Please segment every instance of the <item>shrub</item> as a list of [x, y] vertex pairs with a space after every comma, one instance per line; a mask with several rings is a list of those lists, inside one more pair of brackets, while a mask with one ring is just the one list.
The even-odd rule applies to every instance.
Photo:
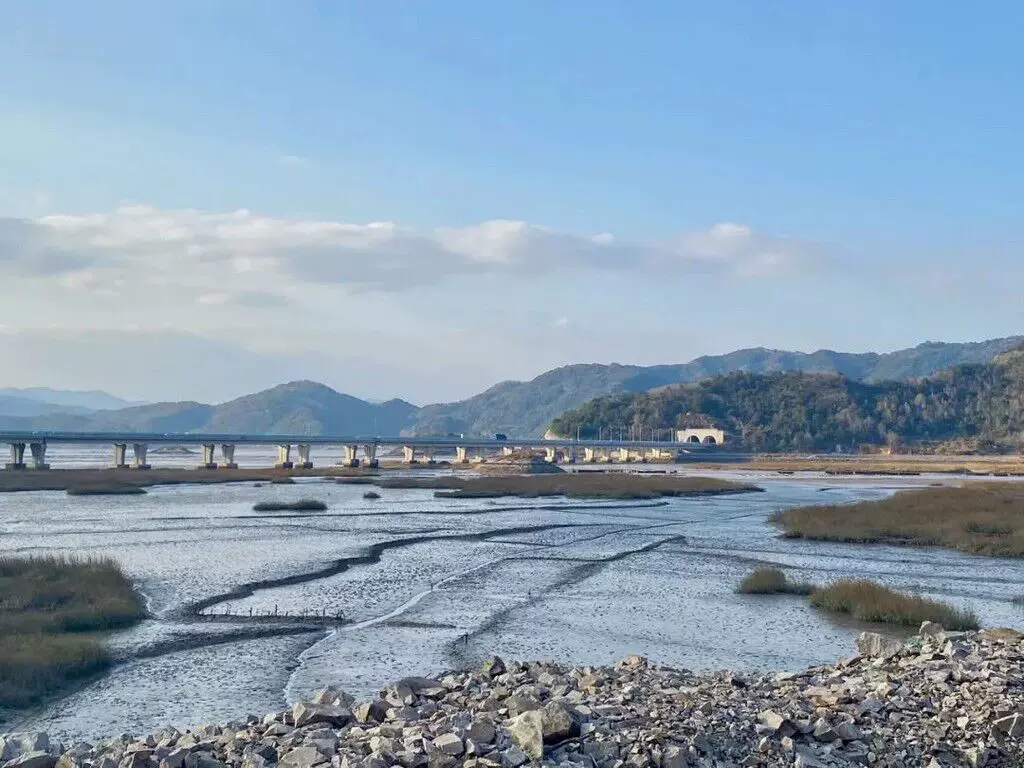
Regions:
[[811, 594], [811, 604], [817, 608], [847, 614], [860, 621], [885, 623], [916, 628], [924, 621], [936, 622], [949, 630], [975, 630], [979, 626], [977, 616], [971, 611], [958, 609], [945, 603], [892, 589], [868, 580], [845, 579], [815, 590]]
[[368, 491], [363, 494], [363, 498], [369, 500], [375, 500], [381, 498], [379, 493], [372, 491]]
[[783, 571], [777, 568], [764, 567], [756, 570], [743, 579], [738, 588], [738, 592], [744, 594], [791, 594], [806, 595], [811, 593], [813, 586], [805, 582], [790, 582]]

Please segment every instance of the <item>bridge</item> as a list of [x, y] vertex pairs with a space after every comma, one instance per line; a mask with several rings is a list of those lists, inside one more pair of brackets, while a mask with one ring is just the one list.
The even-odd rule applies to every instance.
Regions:
[[[531, 438], [413, 437], [225, 434], [40, 431], [0, 431], [0, 443], [8, 443], [11, 460], [4, 465], [6, 470], [49, 469], [46, 454], [48, 445], [58, 443], [81, 444], [109, 444], [112, 448], [114, 468], [148, 469], [147, 457], [150, 445], [196, 445], [202, 448], [201, 469], [238, 468], [234, 458], [237, 445], [264, 445], [277, 447], [278, 455], [277, 468], [312, 468], [312, 450], [314, 446], [341, 446], [341, 465], [378, 467], [377, 455], [379, 447], [401, 447], [406, 463], [433, 462], [435, 451], [454, 451], [456, 463], [469, 463], [475, 455], [497, 451], [510, 456], [516, 450], [543, 450], [548, 461], [583, 462], [614, 461], [626, 462], [654, 458], [674, 458], [683, 453], [710, 452], [715, 448], [690, 442], [646, 440], [587, 440]], [[132, 451], [132, 462], [127, 461], [129, 445]], [[293, 446], [298, 461], [292, 461]], [[216, 454], [219, 446], [220, 461]]]

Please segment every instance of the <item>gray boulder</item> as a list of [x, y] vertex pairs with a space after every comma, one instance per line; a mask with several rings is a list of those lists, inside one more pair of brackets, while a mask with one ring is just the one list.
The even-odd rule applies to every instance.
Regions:
[[2, 768], [54, 768], [58, 758], [46, 751], [33, 751], [31, 752], [26, 752], [4, 763]]
[[544, 731], [543, 713], [537, 709], [522, 713], [510, 722], [508, 728], [514, 741], [525, 753], [529, 757], [540, 760], [543, 755]]
[[857, 637], [856, 646], [858, 651], [862, 656], [876, 658], [890, 658], [898, 654], [903, 648], [903, 644], [900, 640], [874, 632], [863, 632]]
[[311, 768], [313, 766], [328, 762], [328, 758], [323, 755], [315, 746], [299, 746], [282, 755], [278, 765], [282, 768]]
[[295, 727], [300, 728], [311, 724], [323, 723], [337, 727], [347, 724], [352, 718], [352, 713], [347, 707], [300, 702], [293, 704], [292, 713]]
[[545, 743], [552, 744], [580, 735], [580, 725], [581, 719], [579, 715], [571, 706], [560, 700], [548, 702], [542, 711], [542, 717], [543, 739]]

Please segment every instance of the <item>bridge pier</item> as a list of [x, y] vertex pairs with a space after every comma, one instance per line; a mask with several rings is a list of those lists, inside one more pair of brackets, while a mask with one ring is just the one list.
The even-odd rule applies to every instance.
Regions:
[[562, 456], [562, 463], [572, 464], [576, 463], [577, 459], [576, 447], [571, 447], [564, 450]]
[[363, 446], [364, 453], [367, 466], [374, 469], [379, 467], [379, 462], [376, 456], [377, 446], [376, 444], [369, 444]]
[[512, 456], [514, 453], [514, 446], [502, 446], [501, 453], [505, 456]]
[[34, 442], [29, 444], [32, 461], [32, 469], [39, 470], [46, 470], [50, 468], [50, 464], [46, 463], [45, 457], [47, 446], [46, 442]]
[[358, 456], [358, 445], [347, 445], [343, 447], [343, 453], [342, 466], [353, 468], [359, 467], [360, 463]]
[[237, 469], [238, 465], [234, 459], [235, 450], [236, 446], [233, 444], [223, 444], [220, 446], [221, 450], [221, 458], [222, 456], [221, 467], [227, 469]]
[[597, 458], [596, 453], [596, 449], [588, 447], [584, 449], [584, 463], [595, 463]]
[[468, 450], [465, 446], [455, 446], [455, 462], [459, 464], [465, 464], [469, 463]]
[[128, 465], [126, 461], [127, 445], [126, 443], [115, 443], [112, 445], [113, 451], [113, 468], [118, 469], [126, 469]]
[[290, 444], [277, 445], [278, 455], [278, 461], [275, 465], [275, 468], [280, 469], [293, 469], [293, 464], [290, 458], [291, 448]]
[[200, 469], [209, 469], [207, 470], [217, 469], [217, 464], [215, 454], [216, 445], [212, 443], [204, 443], [202, 446], [202, 462], [199, 466]]
[[416, 457], [416, 451], [415, 446], [403, 446], [403, 456], [405, 463], [409, 464], [413, 464], [417, 462]]
[[557, 463], [557, 451], [555, 448], [549, 447], [545, 449], [545, 460], [549, 463]]
[[147, 463], [148, 444], [144, 443], [132, 443], [134, 459], [133, 468], [140, 470], [147, 470], [151, 468], [151, 464]]
[[311, 469], [314, 467], [310, 457], [311, 446], [308, 444], [298, 444], [296, 447], [299, 459], [295, 466], [296, 468], [303, 469]]
[[25, 442], [10, 442], [10, 462], [5, 464], [5, 469], [12, 470], [19, 470], [27, 468], [24, 461]]

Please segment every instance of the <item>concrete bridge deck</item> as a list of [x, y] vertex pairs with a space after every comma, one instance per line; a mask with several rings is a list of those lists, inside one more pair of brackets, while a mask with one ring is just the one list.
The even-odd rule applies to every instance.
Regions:
[[[235, 468], [234, 453], [236, 445], [263, 445], [278, 446], [278, 467], [311, 467], [311, 446], [340, 446], [343, 450], [342, 464], [359, 467], [358, 453], [360, 449], [370, 466], [377, 466], [377, 448], [384, 446], [403, 447], [406, 462], [416, 463], [418, 451], [430, 462], [436, 450], [453, 450], [459, 463], [469, 462], [469, 451], [501, 451], [509, 453], [516, 449], [544, 450], [549, 461], [575, 461], [578, 457], [585, 461], [610, 460], [613, 453], [622, 461], [656, 455], [712, 451], [716, 447], [692, 442], [644, 440], [589, 440], [529, 438], [434, 437], [218, 433], [177, 433], [18, 431], [0, 431], [0, 443], [5, 442], [10, 446], [11, 460], [5, 465], [7, 469], [27, 469], [25, 450], [28, 446], [32, 468], [43, 469], [48, 468], [45, 458], [47, 445], [58, 443], [83, 444], [110, 444], [113, 449], [113, 467], [128, 467], [127, 448], [132, 446], [135, 468], [149, 468], [146, 459], [149, 445], [200, 445], [204, 451], [201, 467], [211, 469], [218, 467], [214, 452], [219, 445], [221, 453], [220, 467]], [[293, 445], [298, 455], [298, 462], [292, 462], [291, 453]]]

